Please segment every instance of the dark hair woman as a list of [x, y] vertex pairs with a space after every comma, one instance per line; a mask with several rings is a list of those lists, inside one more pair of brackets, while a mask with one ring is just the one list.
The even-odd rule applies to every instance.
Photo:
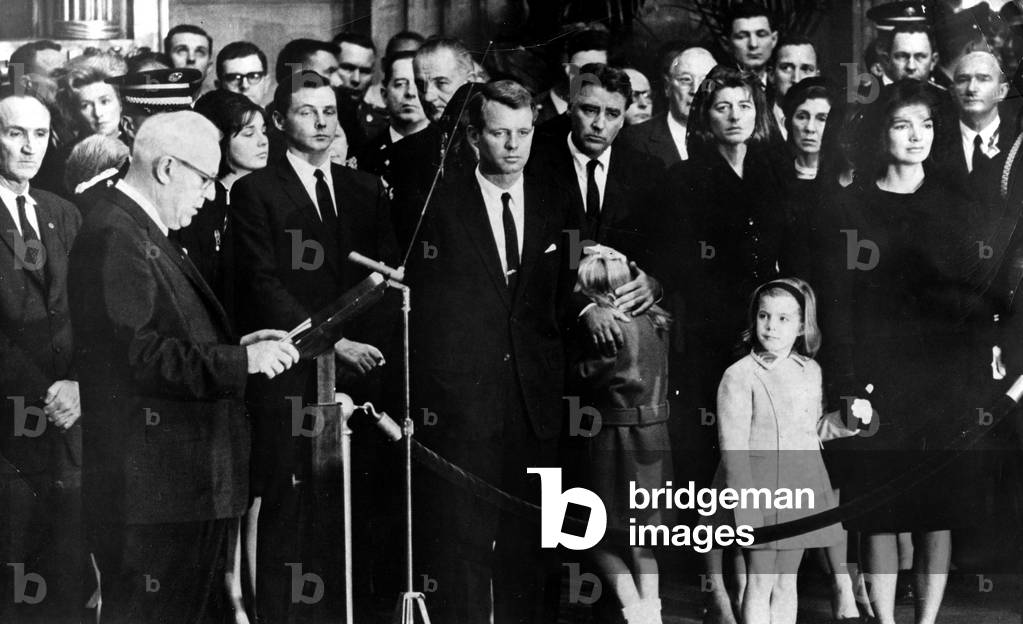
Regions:
[[232, 253], [228, 233], [230, 229], [229, 193], [233, 183], [246, 174], [266, 166], [269, 142], [267, 138], [265, 112], [244, 95], [217, 89], [206, 94], [196, 102], [194, 110], [209, 119], [221, 132], [221, 160], [215, 188], [215, 199], [206, 202], [189, 226], [177, 232], [177, 239], [188, 251], [190, 258], [216, 293], [228, 312], [232, 311], [233, 293], [229, 292]]
[[834, 286], [821, 314], [828, 348], [824, 370], [831, 371], [833, 405], [841, 404], [841, 397], [869, 397], [877, 413], [878, 427], [847, 442], [843, 488], [844, 501], [872, 496], [889, 480], [916, 470], [922, 462], [947, 458], [948, 466], [869, 512], [845, 521], [846, 528], [861, 532], [862, 566], [872, 577], [869, 598], [881, 623], [892, 623], [898, 566], [896, 536], [900, 532], [914, 532], [918, 579], [917, 622], [935, 621], [949, 570], [950, 530], [975, 524], [988, 483], [972, 461], [945, 451], [976, 421], [977, 407], [985, 402], [991, 372], [984, 374], [991, 352], [971, 339], [965, 306], [986, 280], [987, 264], [977, 251], [977, 240], [991, 240], [980, 230], [991, 223], [974, 205], [958, 195], [931, 166], [932, 147], [941, 141], [936, 100], [923, 84], [907, 78], [883, 89], [878, 100], [866, 110], [858, 132], [856, 180], [827, 206], [829, 223], [818, 248], [831, 251], [824, 261], [826, 281]]
[[[676, 275], [667, 281], [680, 285], [679, 297], [672, 309], [680, 325], [676, 333], [685, 344], [684, 353], [673, 352], [672, 383], [685, 411], [714, 410], [717, 388], [724, 372], [737, 358], [733, 356], [737, 338], [745, 327], [747, 296], [755, 287], [787, 270], [787, 260], [782, 259], [786, 222], [782, 206], [788, 158], [781, 156], [781, 139], [761, 84], [756, 75], [719, 64], [707, 75], [696, 91], [689, 117], [687, 144], [689, 159], [669, 170], [664, 207], [675, 212], [679, 230]], [[717, 440], [713, 428], [693, 426], [681, 435], [691, 442], [679, 472], [709, 486], [717, 465]], [[709, 609], [716, 614], [731, 610], [722, 577], [722, 551], [716, 549], [704, 557], [715, 591], [708, 593]], [[699, 418], [685, 418], [689, 422], [699, 422]]]

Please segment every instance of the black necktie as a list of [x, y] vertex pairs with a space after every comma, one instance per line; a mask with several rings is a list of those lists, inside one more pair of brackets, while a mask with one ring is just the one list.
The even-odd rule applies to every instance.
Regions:
[[989, 160], [982, 150], [983, 142], [982, 137], [978, 134], [974, 137], [973, 145], [974, 147], [972, 159], [972, 171], [975, 172]]
[[337, 216], [329, 188], [322, 170], [316, 169], [314, 175], [317, 181], [315, 186], [317, 202], [322, 222], [331, 233], [336, 233], [338, 229], [338, 220]]
[[37, 271], [42, 268], [39, 264], [38, 252], [41, 246], [41, 241], [37, 232], [33, 227], [27, 217], [26, 204], [26, 199], [24, 195], [17, 195], [16, 202], [18, 213], [19, 223], [25, 245], [25, 252], [24, 261], [29, 270]]
[[505, 235], [505, 245], [507, 269], [506, 275], [508, 286], [510, 291], [514, 292], [517, 281], [518, 271], [520, 265], [520, 261], [518, 247], [518, 238], [517, 231], [510, 207], [511, 194], [507, 193], [503, 193], [501, 197], [503, 206], [502, 218]]
[[600, 165], [599, 161], [595, 159], [591, 159], [587, 164], [587, 183], [586, 206], [586, 218], [595, 222], [599, 220], [600, 212], [600, 197], [598, 188], [595, 177], [596, 168]]

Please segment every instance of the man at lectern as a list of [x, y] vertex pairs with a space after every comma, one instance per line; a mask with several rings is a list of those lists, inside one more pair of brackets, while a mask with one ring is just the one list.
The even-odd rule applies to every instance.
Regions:
[[243, 401], [246, 384], [257, 376], [273, 377], [296, 363], [299, 354], [280, 331], [261, 330], [237, 339], [221, 305], [194, 265], [166, 234], [187, 225], [212, 191], [220, 158], [218, 130], [208, 120], [189, 110], [152, 116], [138, 130], [128, 173], [114, 186], [101, 192], [83, 223], [71, 252], [68, 292], [81, 393], [83, 442], [83, 513], [101, 580], [103, 623], [167, 622], [198, 623], [230, 619], [225, 577], [230, 531], [247, 505], [250, 428]]

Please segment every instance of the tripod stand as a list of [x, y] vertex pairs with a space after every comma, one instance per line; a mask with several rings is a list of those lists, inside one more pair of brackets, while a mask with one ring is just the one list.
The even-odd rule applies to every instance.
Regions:
[[405, 545], [406, 567], [406, 591], [401, 594], [393, 620], [397, 624], [414, 624], [417, 610], [424, 624], [430, 624], [430, 619], [426, 609], [424, 593], [414, 591], [413, 582], [412, 477], [412, 438], [414, 426], [411, 418], [410, 375], [410, 353], [409, 316], [411, 308], [410, 288], [389, 279], [388, 286], [399, 289], [402, 293], [403, 353], [403, 417], [402, 426], [405, 468], [405, 500], [406, 540]]

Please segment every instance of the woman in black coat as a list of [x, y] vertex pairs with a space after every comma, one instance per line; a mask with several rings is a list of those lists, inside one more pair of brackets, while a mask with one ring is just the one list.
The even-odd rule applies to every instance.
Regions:
[[844, 522], [847, 528], [861, 532], [864, 551], [861, 562], [868, 576], [872, 606], [881, 624], [893, 624], [897, 562], [896, 533], [913, 531], [917, 580], [917, 622], [933, 622], [940, 606], [950, 562], [950, 530], [975, 524], [985, 483], [973, 461], [946, 451], [975, 421], [990, 379], [990, 351], [985, 355], [971, 334], [969, 306], [990, 271], [976, 243], [987, 239], [983, 227], [989, 222], [978, 207], [954, 193], [930, 167], [930, 153], [937, 136], [951, 129], [937, 126], [934, 99], [919, 81], [905, 80], [888, 87], [865, 114], [861, 126], [856, 181], [825, 208], [827, 225], [821, 228], [819, 249], [830, 250], [824, 264], [832, 295], [823, 300], [824, 339], [831, 345], [824, 371], [831, 371], [834, 400], [857, 396], [870, 399], [877, 413], [870, 430], [853, 439], [843, 483], [843, 502], [870, 497], [889, 480], [917, 469], [921, 462], [943, 459], [951, 462], [936, 475], [926, 477], [891, 501]]
[[[783, 207], [786, 173], [791, 166], [757, 76], [730, 67], [718, 66], [699, 85], [691, 111], [687, 140], [690, 158], [669, 171], [670, 184], [664, 204], [678, 211], [674, 218], [682, 231], [674, 258], [678, 258], [676, 283], [681, 287], [673, 307], [678, 320], [671, 371], [683, 418], [677, 419], [686, 430], [677, 436], [677, 479], [709, 483], [717, 466], [717, 442], [712, 413], [716, 410], [717, 386], [725, 369], [734, 362], [741, 332], [745, 329], [748, 297], [756, 286], [779, 275], [788, 262], [783, 259], [787, 227]], [[729, 599], [722, 582], [722, 550], [709, 552], [705, 560], [715, 589], [708, 593], [712, 613], [731, 623]]]

